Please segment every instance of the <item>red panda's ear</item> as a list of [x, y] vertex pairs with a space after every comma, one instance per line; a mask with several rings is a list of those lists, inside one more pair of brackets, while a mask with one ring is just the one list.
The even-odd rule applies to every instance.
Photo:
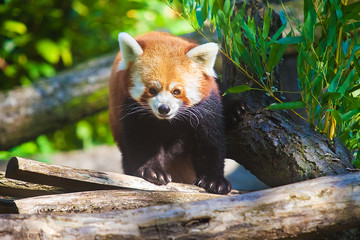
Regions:
[[216, 77], [216, 74], [214, 70], [214, 65], [218, 51], [218, 45], [215, 43], [207, 43], [195, 47], [188, 51], [186, 54], [192, 61], [201, 65], [205, 67], [205, 73], [209, 75], [209, 76]]
[[143, 54], [143, 50], [136, 40], [128, 34], [124, 32], [120, 32], [118, 36], [119, 46], [120, 44], [120, 50], [122, 55], [122, 59], [120, 64], [118, 68], [118, 70], [123, 70], [127, 68], [127, 64], [131, 61], [135, 61], [139, 56]]

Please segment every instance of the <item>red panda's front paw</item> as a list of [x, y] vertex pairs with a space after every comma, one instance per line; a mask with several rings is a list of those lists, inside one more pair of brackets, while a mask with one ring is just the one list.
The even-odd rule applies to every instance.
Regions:
[[136, 175], [148, 181], [157, 185], [165, 185], [170, 182], [171, 182], [172, 179], [170, 174], [167, 173], [161, 169], [157, 169], [149, 167], [141, 167], [138, 171]]
[[194, 184], [205, 189], [208, 192], [218, 194], [227, 194], [231, 191], [232, 187], [230, 182], [226, 179], [223, 177], [215, 178], [211, 178], [204, 176], [200, 176], [202, 177], [197, 178]]

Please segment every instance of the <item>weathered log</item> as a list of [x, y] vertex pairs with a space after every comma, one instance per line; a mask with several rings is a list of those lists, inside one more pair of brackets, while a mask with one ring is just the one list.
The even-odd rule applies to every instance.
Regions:
[[57, 216], [29, 215], [3, 215], [0, 219], [0, 238], [12, 237], [12, 239], [68, 239], [105, 239], [109, 238], [130, 239], [269, 239], [290, 238], [294, 237], [308, 239], [312, 236], [328, 232], [352, 228], [360, 225], [360, 173], [324, 177], [261, 191], [197, 202], [153, 207], [107, 213], [83, 214], [76, 214]]
[[0, 197], [4, 198], [5, 197], [32, 197], [36, 196], [63, 193], [65, 192], [65, 190], [59, 187], [55, 187], [46, 185], [35, 184], [22, 181], [5, 178], [5, 174], [4, 172], [0, 172]]
[[[61, 187], [69, 191], [107, 190], [121, 188], [142, 190], [157, 191], [176, 191], [181, 192], [204, 193], [205, 190], [194, 185], [175, 183], [170, 183], [166, 185], [155, 185], [141, 178], [127, 175], [109, 172], [102, 172], [84, 169], [77, 169], [64, 166], [52, 165], [18, 157], [13, 157], [9, 162], [6, 171], [6, 177], [9, 178], [35, 183]], [[231, 193], [238, 193], [236, 190]]]
[[[224, 109], [227, 126], [227, 151], [228, 157], [233, 159], [249, 170], [262, 181], [269, 186], [277, 186], [322, 176], [348, 173], [353, 170], [352, 162], [352, 155], [340, 141], [331, 141], [306, 125], [299, 125], [294, 122], [285, 111], [269, 111], [264, 109], [276, 100], [261, 91], [249, 91], [239, 94], [231, 94], [224, 98]], [[255, 88], [259, 87], [253, 80], [248, 77], [228, 59], [223, 58], [223, 89], [245, 84]], [[247, 13], [253, 17], [258, 27], [262, 28], [262, 20], [265, 12], [263, 5], [253, 4], [257, 1], [247, 1]], [[279, 18], [274, 12], [269, 35], [275, 34], [279, 26]], [[274, 83], [276, 88], [280, 89], [279, 76], [276, 71]]]
[[[211, 199], [220, 197], [224, 197], [224, 195], [220, 195], [204, 193], [163, 192], [136, 191], [120, 190], [101, 190], [97, 191], [93, 191], [70, 193], [36, 197], [14, 200], [12, 202], [12, 206], [9, 200], [0, 200], [0, 213], [40, 214], [56, 214], [79, 213], [86, 213], [109, 212], [123, 210], [135, 209], [158, 205], [192, 202]], [[2, 211], [1, 206], [5, 206]]]

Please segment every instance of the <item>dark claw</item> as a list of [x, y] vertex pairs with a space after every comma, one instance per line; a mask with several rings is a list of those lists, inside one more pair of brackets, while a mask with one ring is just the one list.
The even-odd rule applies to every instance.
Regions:
[[144, 179], [157, 185], [165, 185], [170, 182], [171, 182], [171, 175], [167, 173], [161, 169], [157, 169], [149, 167], [143, 167], [139, 169], [136, 175], [143, 178]]
[[200, 176], [202, 177], [197, 178], [194, 184], [205, 189], [208, 192], [218, 194], [228, 194], [231, 190], [231, 183], [223, 177], [214, 178], [210, 178], [205, 176]]

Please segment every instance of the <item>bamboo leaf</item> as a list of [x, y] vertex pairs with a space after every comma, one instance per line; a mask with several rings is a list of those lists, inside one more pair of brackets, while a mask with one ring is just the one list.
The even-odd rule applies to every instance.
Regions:
[[229, 16], [229, 13], [231, 5], [230, 0], [225, 0], [223, 8], [223, 11], [226, 16]]
[[200, 28], [203, 26], [204, 22], [204, 20], [202, 16], [201, 8], [199, 6], [196, 10], [196, 19], [198, 24]]
[[360, 21], [356, 21], [358, 22], [354, 22], [344, 25], [343, 30], [344, 32], [348, 32], [353, 30], [355, 31], [360, 28]]
[[304, 13], [306, 13], [304, 17], [305, 17], [304, 20], [305, 18], [303, 29], [303, 35], [306, 41], [313, 42], [314, 40], [314, 31], [316, 23], [316, 14], [313, 3], [311, 0], [305, 0], [304, 3]]
[[202, 19], [205, 21], [208, 17], [209, 1], [207, 0], [200, 0], [201, 11]]
[[240, 93], [251, 90], [253, 89], [249, 86], [247, 85], [239, 85], [228, 89], [224, 94], [225, 95], [229, 93]]
[[268, 37], [270, 28], [270, 11], [267, 7], [263, 22], [263, 26], [262, 35], [263, 39], [266, 39]]
[[340, 2], [342, 1], [330, 0], [330, 3], [333, 4], [333, 5], [335, 9], [336, 15], [339, 21], [343, 16], [342, 11], [339, 5], [338, 4], [338, 3], [342, 3]]
[[359, 114], [360, 112], [360, 108], [356, 108], [358, 109], [354, 109], [347, 112], [341, 115], [342, 122], [343, 121], [345, 121], [350, 119], [355, 115]]
[[281, 60], [284, 53], [287, 45], [274, 43], [271, 47], [269, 55], [269, 60], [268, 60], [266, 68], [267, 72], [271, 72], [274, 68], [274, 67], [278, 65]]
[[306, 106], [304, 102], [300, 101], [296, 101], [292, 102], [276, 103], [274, 103], [272, 104], [265, 109], [272, 110], [286, 110], [293, 109], [304, 108]]
[[301, 36], [298, 36], [294, 37], [287, 37], [277, 40], [276, 43], [281, 44], [295, 44], [302, 43], [304, 40], [305, 39]]
[[328, 35], [327, 41], [327, 45], [332, 45], [333, 41], [334, 42], [336, 34], [336, 26], [337, 20], [335, 16], [336, 15], [331, 15], [330, 20], [330, 25]]
[[285, 25], [287, 24], [287, 19], [285, 14], [283, 10], [281, 10], [280, 13], [279, 13], [282, 24]]
[[340, 80], [340, 76], [342, 75], [342, 69], [339, 69], [337, 73], [331, 82], [329, 88], [328, 87], [328, 92], [335, 92], [337, 88], [338, 84]]
[[270, 43], [272, 43], [276, 41], [277, 41], [277, 40], [280, 36], [286, 27], [286, 24], [283, 24], [277, 31], [273, 36], [270, 41]]
[[355, 71], [353, 70], [352, 70], [344, 82], [341, 86], [338, 91], [340, 93], [343, 95], [344, 95], [347, 90], [350, 86], [354, 80]]
[[334, 117], [336, 121], [340, 126], [342, 122], [342, 120], [341, 116], [339, 112], [340, 111], [338, 111], [334, 109], [330, 109], [332, 110], [327, 110], [331, 112], [332, 117]]

